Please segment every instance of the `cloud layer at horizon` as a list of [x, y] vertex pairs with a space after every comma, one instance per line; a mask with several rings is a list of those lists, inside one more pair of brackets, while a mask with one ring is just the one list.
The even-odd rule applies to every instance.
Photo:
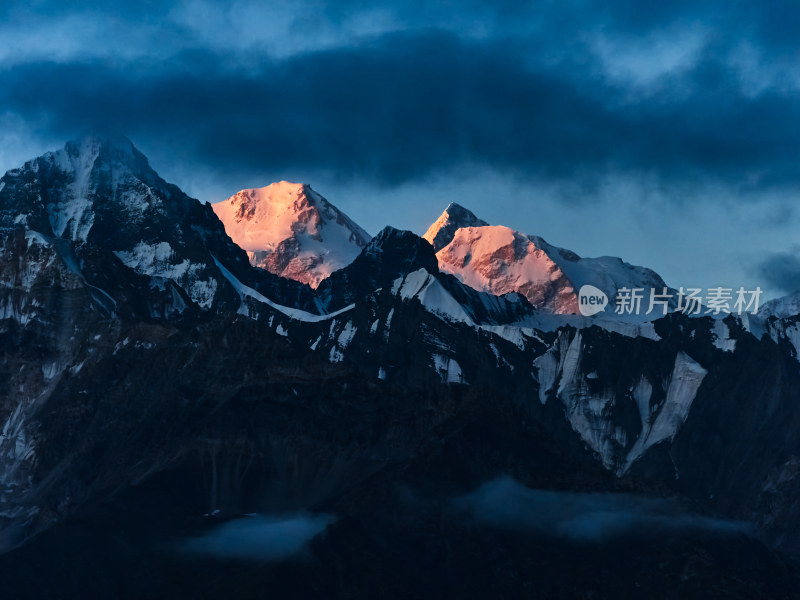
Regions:
[[[206, 201], [215, 195], [266, 174], [279, 178], [298, 177], [326, 182], [332, 190], [366, 189], [374, 202], [421, 182], [436, 182], [439, 191], [467, 174], [489, 173], [525, 190], [547, 190], [554, 203], [651, 204], [653, 210], [702, 202], [727, 212], [762, 205], [763, 227], [780, 227], [795, 218], [792, 205], [800, 190], [800, 41], [800, 4], [786, 0], [760, 5], [679, 2], [646, 7], [634, 0], [436, 3], [356, 2], [250, 2], [182, 1], [120, 4], [110, 8], [100, 2], [7, 2], [0, 11], [0, 167], [11, 168], [45, 147], [89, 129], [115, 129], [131, 138], [178, 182]], [[620, 212], [620, 232], [635, 225], [635, 211]], [[204, 181], [187, 185], [180, 174], [202, 172]], [[737, 265], [731, 272], [761, 273], [758, 267]], [[434, 197], [413, 199], [408, 193], [408, 204], [430, 202]], [[788, 236], [772, 251], [789, 250]]]

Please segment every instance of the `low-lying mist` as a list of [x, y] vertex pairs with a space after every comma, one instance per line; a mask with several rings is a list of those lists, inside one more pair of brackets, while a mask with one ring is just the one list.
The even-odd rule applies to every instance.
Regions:
[[484, 484], [473, 492], [454, 500], [455, 507], [467, 513], [477, 521], [488, 525], [554, 536], [580, 542], [599, 541], [628, 535], [645, 536], [676, 532], [693, 532], [704, 531], [733, 534], [748, 532], [749, 526], [745, 523], [711, 518], [693, 513], [675, 500], [654, 498], [617, 493], [577, 493], [529, 489], [508, 476]]
[[180, 545], [180, 549], [189, 554], [241, 560], [264, 561], [280, 560], [300, 553], [312, 539], [321, 533], [335, 520], [333, 516], [322, 514], [298, 513], [278, 516], [256, 515], [235, 519], [218, 526], [202, 536], [187, 540]]

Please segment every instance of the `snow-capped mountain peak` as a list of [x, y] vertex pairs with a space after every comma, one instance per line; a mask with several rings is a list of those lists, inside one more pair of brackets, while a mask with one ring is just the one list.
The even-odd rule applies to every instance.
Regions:
[[16, 224], [29, 225], [40, 231], [77, 242], [85, 242], [96, 223], [98, 210], [104, 210], [94, 205], [97, 199], [111, 194], [124, 203], [139, 202], [136, 210], [141, 213], [144, 209], [140, 202], [146, 199], [146, 194], [117, 194], [118, 190], [131, 187], [133, 182], [152, 184], [158, 180], [158, 176], [151, 169], [146, 158], [133, 145], [127, 138], [104, 136], [94, 132], [79, 139], [67, 142], [64, 147], [27, 162], [23, 167], [9, 171], [4, 178], [9, 186], [14, 180], [31, 176], [38, 180], [47, 179], [49, 183], [35, 201], [22, 203], [15, 207], [18, 211], [13, 216]]
[[791, 294], [768, 301], [760, 308], [758, 314], [765, 318], [771, 317], [775, 317], [779, 319], [794, 316], [800, 314], [800, 290]]
[[558, 313], [574, 314], [578, 312], [577, 290], [561, 268], [542, 247], [526, 236], [507, 227], [486, 225], [482, 226], [460, 228], [455, 231], [451, 242], [437, 252], [440, 269], [453, 274], [470, 287], [497, 295], [515, 292], [523, 294], [533, 305]]
[[68, 143], [62, 148], [26, 162], [22, 167], [8, 171], [0, 180], [0, 231], [27, 230], [48, 239], [58, 239], [58, 248], [63, 248], [71, 268], [83, 279], [101, 275], [109, 266], [104, 261], [120, 262], [137, 274], [176, 282], [200, 308], [207, 309], [230, 294], [225, 291], [226, 284], [214, 262], [215, 257], [240, 274], [237, 264], [247, 265], [245, 254], [232, 243], [211, 208], [186, 195], [177, 187], [163, 180], [150, 166], [147, 159], [127, 138], [91, 134]]
[[434, 250], [438, 252], [442, 248], [449, 244], [452, 240], [457, 230], [461, 228], [486, 226], [488, 223], [476, 217], [472, 212], [456, 203], [450, 203], [441, 215], [429, 228], [423, 237], [434, 246]]
[[135, 163], [142, 159], [146, 164], [147, 159], [139, 152], [127, 137], [108, 134], [103, 134], [96, 132], [91, 132], [81, 137], [67, 142], [64, 149], [54, 153], [64, 152], [73, 157], [89, 156], [96, 158], [101, 154], [114, 160], [119, 163]]
[[611, 300], [621, 287], [659, 289], [666, 287], [661, 277], [649, 269], [628, 264], [616, 257], [582, 258], [572, 251], [553, 246], [540, 237], [527, 235], [505, 226], [489, 225], [459, 205], [451, 204], [425, 234], [424, 238], [434, 245], [440, 270], [453, 274], [461, 281], [475, 289], [497, 295], [513, 292], [521, 293], [537, 308], [560, 314], [578, 314], [578, 292], [583, 285], [590, 284], [604, 291]]
[[235, 243], [247, 251], [252, 264], [276, 274], [316, 286], [333, 272], [351, 263], [371, 238], [365, 231], [308, 185], [281, 181], [262, 188], [245, 189], [224, 201], [213, 205], [213, 209], [225, 226], [226, 231]]

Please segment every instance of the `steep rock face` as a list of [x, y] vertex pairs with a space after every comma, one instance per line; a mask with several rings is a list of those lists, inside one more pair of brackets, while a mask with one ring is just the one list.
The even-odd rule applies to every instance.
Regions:
[[578, 314], [577, 290], [558, 265], [540, 248], [535, 245], [529, 238], [506, 227], [497, 226], [459, 228], [454, 234], [452, 241], [437, 253], [440, 268], [456, 276], [459, 280], [475, 289], [498, 295], [517, 292], [526, 297], [532, 305], [557, 313]]
[[607, 313], [612, 312], [617, 291], [623, 287], [653, 289], [660, 293], [666, 286], [662, 279], [650, 269], [634, 266], [614, 257], [582, 258], [573, 252], [550, 245], [540, 237], [526, 235], [504, 226], [489, 226], [463, 207], [451, 204], [425, 234], [425, 238], [434, 245], [440, 269], [455, 276], [464, 283], [475, 289], [498, 295], [514, 292], [522, 293], [534, 307], [557, 314], [578, 314], [578, 291], [584, 285], [593, 285], [606, 293], [610, 302]]
[[[539, 399], [543, 405], [553, 400], [562, 402], [565, 415], [573, 429], [598, 457], [604, 466], [622, 476], [652, 447], [662, 442], [673, 440], [688, 417], [692, 404], [708, 371], [682, 349], [669, 350], [655, 340], [635, 339], [615, 347], [616, 360], [625, 367], [598, 356], [614, 343], [614, 336], [592, 330], [578, 331], [562, 330], [550, 349], [534, 361], [539, 383]], [[648, 355], [648, 360], [642, 362], [636, 358], [640, 354]]]
[[332, 298], [339, 297], [345, 302], [351, 302], [367, 293], [390, 284], [397, 277], [422, 268], [432, 273], [438, 273], [436, 258], [429, 244], [411, 232], [399, 230], [387, 226], [373, 238], [348, 268], [335, 273], [321, 284], [317, 291], [324, 303], [329, 304]]
[[275, 274], [308, 284], [315, 288], [333, 272], [352, 262], [371, 237], [347, 216], [307, 185], [282, 181], [262, 188], [242, 190], [227, 200], [213, 205], [213, 209], [225, 226], [226, 231], [235, 243], [247, 251], [252, 265], [266, 269]]
[[70, 142], [61, 150], [49, 153], [4, 176], [0, 198], [3, 208], [0, 227], [23, 226], [40, 234], [80, 246], [91, 244], [111, 251], [126, 265], [138, 273], [177, 281], [201, 307], [209, 308], [215, 300], [218, 284], [207, 266], [194, 256], [201, 251], [202, 243], [196, 233], [184, 231], [181, 227], [188, 212], [195, 212], [200, 226], [206, 225], [202, 208], [158, 178], [145, 159], [128, 141], [89, 136], [74, 142]]
[[481, 227], [489, 224], [478, 218], [470, 211], [461, 206], [456, 203], [450, 203], [440, 217], [432, 224], [423, 236], [434, 248], [437, 252], [449, 244], [452, 240], [458, 229], [470, 227]]

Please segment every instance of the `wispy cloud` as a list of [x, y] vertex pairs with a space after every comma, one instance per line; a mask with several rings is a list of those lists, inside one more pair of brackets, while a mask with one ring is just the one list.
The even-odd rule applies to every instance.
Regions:
[[693, 514], [674, 500], [650, 498], [625, 494], [599, 493], [572, 493], [529, 489], [510, 478], [501, 478], [483, 485], [474, 492], [455, 501], [456, 506], [467, 512], [478, 521], [494, 526], [566, 538], [574, 541], [591, 542], [628, 535], [645, 536], [657, 536], [666, 532], [706, 530], [721, 533], [740, 533], [749, 530], [745, 523], [721, 520]]
[[235, 519], [218, 526], [202, 536], [180, 543], [180, 549], [185, 553], [248, 561], [271, 561], [280, 560], [300, 553], [312, 539], [324, 531], [335, 519], [329, 515], [301, 513], [292, 515], [276, 516], [259, 515]]

